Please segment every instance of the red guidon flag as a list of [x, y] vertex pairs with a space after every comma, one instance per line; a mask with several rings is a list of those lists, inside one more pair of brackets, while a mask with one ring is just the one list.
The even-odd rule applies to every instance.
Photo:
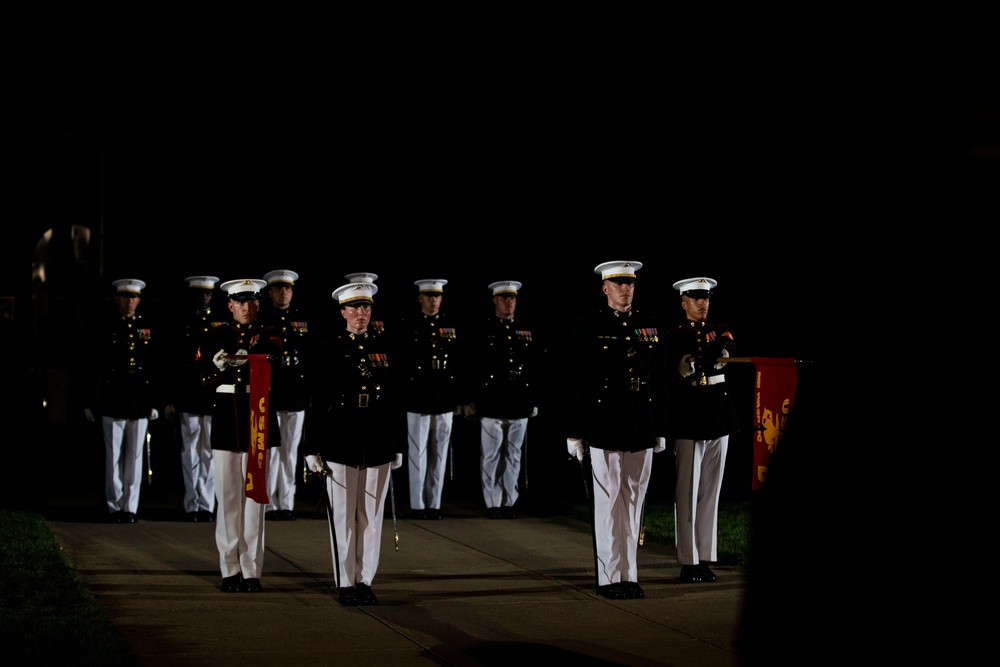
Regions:
[[762, 489], [765, 482], [770, 459], [778, 447], [784, 431], [788, 417], [792, 410], [797, 380], [797, 370], [794, 359], [752, 357], [751, 362], [755, 365], [754, 411], [753, 481], [752, 489]]
[[270, 381], [271, 367], [266, 354], [249, 354], [248, 359], [250, 366], [250, 438], [245, 482], [246, 496], [260, 504], [269, 503], [266, 486], [267, 473], [266, 466], [267, 461], [268, 421], [268, 393]]

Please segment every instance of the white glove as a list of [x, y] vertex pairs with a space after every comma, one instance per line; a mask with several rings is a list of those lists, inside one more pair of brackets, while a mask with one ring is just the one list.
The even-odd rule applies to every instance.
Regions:
[[683, 378], [686, 378], [694, 374], [695, 370], [695, 363], [692, 354], [686, 354], [681, 359], [678, 366], [678, 371]]
[[403, 461], [403, 457], [402, 453], [397, 453], [395, 458], [390, 465], [390, 470], [395, 470], [401, 467]]
[[567, 438], [567, 450], [570, 455], [575, 457], [582, 462], [584, 458], [584, 443], [582, 439], [577, 439]]
[[[726, 366], [726, 362], [719, 362], [714, 365], [715, 370], [722, 370]], [[723, 348], [721, 355], [722, 357], [727, 358], [730, 356], [729, 351]]]
[[313, 454], [315, 455], [307, 455], [305, 458], [306, 465], [311, 472], [323, 474], [324, 470], [324, 466], [320, 455]]
[[212, 360], [214, 364], [220, 371], [225, 370], [227, 363], [223, 358], [226, 354], [225, 349], [221, 349], [213, 356]]
[[149, 418], [150, 421], [155, 420], [159, 418], [159, 413], [157, 409], [153, 408], [151, 411]]
[[655, 444], [653, 450], [654, 453], [660, 453], [666, 449], [666, 441], [665, 437], [655, 437]]
[[534, 407], [530, 415], [529, 414], [529, 418], [534, 417], [536, 417], [538, 414], [538, 406]]
[[463, 417], [471, 417], [476, 414], [476, 410], [475, 403], [470, 403], [461, 407]]
[[[247, 359], [238, 359], [240, 360], [231, 359], [226, 362], [231, 366], [237, 367], [247, 363]], [[234, 355], [241, 356], [245, 356], [248, 354], [246, 350], [242, 348], [238, 349]]]
[[91, 409], [85, 407], [84, 411], [84, 415], [87, 421], [91, 422], [95, 422], [95, 416]]

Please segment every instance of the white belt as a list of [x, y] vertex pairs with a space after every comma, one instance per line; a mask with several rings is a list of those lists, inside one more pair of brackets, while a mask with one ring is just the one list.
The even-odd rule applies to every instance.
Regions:
[[704, 386], [717, 384], [725, 382], [725, 375], [715, 375], [713, 376], [707, 376], [702, 378], [694, 379], [690, 381], [691, 386]]
[[[216, 393], [235, 393], [235, 384], [225, 384], [217, 386]], [[250, 389], [249, 385], [246, 385], [246, 392], [249, 393]]]

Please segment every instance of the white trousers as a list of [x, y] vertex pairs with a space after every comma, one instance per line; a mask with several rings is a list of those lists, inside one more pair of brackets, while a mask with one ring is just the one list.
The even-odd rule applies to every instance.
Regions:
[[728, 447], [729, 435], [717, 439], [707, 440], [675, 439], [674, 448], [676, 465], [675, 526], [676, 559], [681, 565], [717, 560], [717, 533], [719, 500]]
[[453, 419], [453, 412], [431, 415], [407, 412], [409, 492], [410, 510], [440, 509], [452, 429]]
[[594, 534], [597, 564], [598, 585], [602, 586], [625, 581], [638, 583], [637, 552], [643, 505], [651, 473], [653, 455], [652, 448], [636, 452], [625, 452], [599, 449], [591, 447], [590, 452], [593, 471]]
[[268, 479], [267, 488], [269, 502], [265, 510], [294, 510], [296, 487], [296, 471], [298, 459], [298, 451], [303, 429], [305, 411], [277, 411], [277, 420], [282, 446], [270, 448], [267, 475]]
[[221, 450], [213, 450], [218, 507], [215, 536], [220, 559], [220, 568], [223, 578], [241, 573], [244, 579], [260, 578], [263, 566], [265, 523], [264, 506], [246, 496], [246, 481], [247, 453]]
[[528, 418], [516, 419], [501, 419], [484, 417], [480, 419], [481, 433], [481, 481], [484, 500], [487, 508], [512, 507], [518, 499], [519, 491], [518, 486], [522, 452], [522, 446], [526, 433]]
[[105, 493], [107, 510], [112, 513], [122, 511], [137, 514], [143, 473], [143, 450], [148, 427], [148, 419], [125, 420], [102, 416], [101, 421], [105, 450]]
[[181, 442], [180, 458], [184, 485], [183, 507], [185, 512], [206, 511], [213, 512], [216, 503], [215, 492], [214, 463], [210, 441], [212, 416], [181, 412], [179, 418]]
[[338, 587], [350, 587], [362, 583], [371, 586], [378, 568], [384, 519], [384, 507], [389, 484], [390, 464], [367, 468], [360, 468], [327, 462], [331, 474], [325, 478], [327, 494], [332, 507], [333, 523], [337, 530], [329, 529], [332, 561]]

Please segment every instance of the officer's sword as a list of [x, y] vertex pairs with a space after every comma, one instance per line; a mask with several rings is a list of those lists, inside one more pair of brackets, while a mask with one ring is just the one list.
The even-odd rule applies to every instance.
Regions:
[[454, 448], [453, 450], [453, 439], [455, 423], [454, 425], [454, 418], [451, 430], [449, 432], [448, 452], [449, 460], [449, 479], [451, 482], [454, 478], [453, 457]]
[[398, 553], [399, 536], [398, 535], [394, 488], [392, 471], [390, 466], [389, 475], [389, 480], [390, 502], [391, 507], [395, 549]]
[[331, 474], [324, 461], [323, 464], [323, 472], [313, 472], [306, 466], [303, 472], [304, 481], [308, 480], [308, 476], [312, 475], [320, 477], [320, 481], [322, 485], [326, 507], [326, 511], [331, 532], [331, 539], [333, 547], [335, 584], [339, 590], [340, 586], [340, 569], [338, 539], [334, 519], [332, 501], [327, 484], [327, 477]]
[[146, 442], [147, 472], [147, 483], [151, 484], [152, 478], [153, 473], [151, 463], [151, 435], [147, 425]]
[[639, 546], [642, 546], [644, 542], [645, 528], [645, 518], [646, 500], [648, 496], [644, 496], [640, 516], [640, 526], [638, 542]]
[[527, 456], [527, 422], [524, 428], [524, 434], [522, 437], [522, 464], [521, 466], [524, 472], [524, 484], [526, 492], [528, 488]]

